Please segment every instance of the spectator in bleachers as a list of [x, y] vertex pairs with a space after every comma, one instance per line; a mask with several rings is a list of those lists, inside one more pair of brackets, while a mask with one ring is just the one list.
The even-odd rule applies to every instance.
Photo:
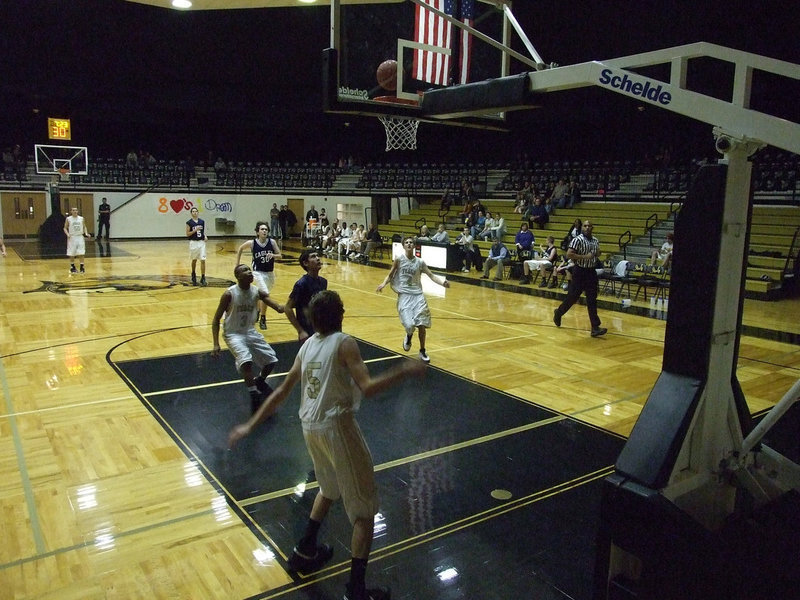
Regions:
[[[569, 189], [569, 188], [564, 179], [560, 178], [554, 188], [548, 199], [548, 204], [553, 208], [564, 208], [566, 205]], [[552, 209], [547, 212], [552, 213]]]
[[534, 204], [530, 212], [529, 218], [530, 226], [531, 228], [535, 224], [542, 230], [549, 221], [549, 214], [546, 209], [542, 204], [542, 198], [537, 195], [534, 199]]
[[470, 205], [477, 200], [477, 196], [471, 183], [466, 180], [463, 180], [461, 185], [460, 198], [461, 203], [465, 205], [469, 203]]
[[12, 154], [14, 165], [14, 171], [18, 180], [22, 181], [27, 167], [27, 159], [20, 145], [18, 144], [14, 146]]
[[520, 214], [524, 214], [531, 203], [533, 198], [533, 189], [530, 181], [526, 181], [521, 189], [517, 191], [515, 198], [515, 204], [514, 213]]
[[427, 225], [422, 225], [418, 236], [416, 236], [416, 241], [431, 241], [431, 236]]
[[499, 212], [496, 212], [494, 215], [495, 224], [491, 227], [490, 231], [492, 239], [495, 240], [502, 239], [507, 231], [507, 226], [505, 220]]
[[502, 280], [503, 268], [504, 263], [508, 258], [508, 251], [502, 241], [502, 238], [496, 238], [490, 249], [488, 256], [484, 262], [482, 279], [488, 279], [490, 270], [496, 266], [496, 273], [494, 279], [496, 281]]
[[580, 187], [578, 183], [575, 179], [570, 180], [568, 196], [567, 205], [568, 208], [573, 208], [577, 204], [581, 202], [581, 192]]
[[582, 227], [582, 223], [580, 218], [576, 218], [573, 223], [573, 224], [568, 232], [561, 241], [560, 246], [561, 250], [566, 251], [568, 248], [571, 241], [576, 237], [581, 234]]
[[[223, 173], [227, 172], [227, 165], [225, 161], [224, 161], [222, 157], [218, 157], [214, 165], [214, 169], [216, 173]], [[278, 231], [274, 228], [272, 228], [273, 233]]]
[[531, 274], [532, 269], [540, 271], [540, 282], [539, 287], [545, 287], [547, 284], [546, 271], [552, 270], [557, 259], [558, 255], [558, 250], [555, 245], [553, 236], [547, 236], [547, 247], [540, 246], [540, 252], [538, 257], [523, 262], [523, 275], [519, 282], [524, 285], [530, 283], [532, 279]]
[[449, 188], [443, 193], [440, 205], [440, 212], [445, 213], [449, 211], [454, 201], [452, 190]]
[[495, 220], [492, 213], [488, 211], [486, 218], [484, 222], [484, 226], [477, 234], [472, 236], [474, 239], [478, 239], [485, 240], [491, 238], [491, 232], [492, 228], [495, 224]]
[[140, 167], [147, 169], [153, 169], [157, 163], [156, 158], [150, 153], [145, 151], [142, 155], [142, 159], [140, 161]]
[[487, 216], [485, 215], [483, 211], [478, 211], [475, 219], [469, 219], [466, 223], [470, 228], [471, 235], [475, 238], [483, 231], [486, 225]]
[[661, 265], [666, 269], [670, 268], [673, 250], [674, 235], [672, 232], [668, 232], [665, 237], [665, 241], [659, 249], [653, 249], [651, 256], [651, 265]]
[[187, 156], [187, 157], [182, 163], [186, 185], [189, 186], [191, 182], [191, 178], [195, 175], [195, 162], [191, 156]]
[[431, 237], [431, 241], [436, 243], [449, 244], [449, 235], [446, 229], [444, 224], [439, 224], [437, 232]]
[[139, 165], [138, 156], [135, 150], [130, 150], [127, 155], [126, 160], [126, 167], [129, 169], [137, 169]]
[[468, 227], [465, 226], [461, 235], [456, 239], [456, 244], [460, 246], [462, 266], [462, 272], [468, 273], [469, 272], [474, 260], [474, 251], [473, 238]]
[[572, 226], [568, 234], [570, 239], [570, 240], [580, 235], [582, 230], [582, 222], [580, 218], [576, 218], [574, 221]]
[[7, 177], [12, 176], [15, 171], [15, 167], [14, 158], [10, 147], [3, 148], [3, 155], [4, 173]]

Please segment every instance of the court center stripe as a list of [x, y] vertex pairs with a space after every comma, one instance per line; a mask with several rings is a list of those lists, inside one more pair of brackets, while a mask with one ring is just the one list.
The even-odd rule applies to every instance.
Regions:
[[[412, 455], [375, 466], [373, 471], [378, 472], [465, 448], [492, 441], [505, 437], [531, 430], [567, 419], [565, 415], [558, 415], [550, 418], [501, 431], [465, 441]], [[319, 485], [315, 482], [305, 484], [301, 491], [298, 487], [290, 488], [256, 496], [238, 501], [239, 506], [244, 507], [265, 501], [294, 494], [298, 492], [316, 488]]]
[[17, 463], [29, 516], [31, 529], [37, 554], [43, 553], [46, 548], [30, 479], [26, 464], [25, 457], [17, 425], [16, 418], [13, 414], [13, 405], [10, 391], [2, 360], [0, 360], [0, 379], [5, 400], [6, 411], [9, 415], [8, 419], [17, 459]]

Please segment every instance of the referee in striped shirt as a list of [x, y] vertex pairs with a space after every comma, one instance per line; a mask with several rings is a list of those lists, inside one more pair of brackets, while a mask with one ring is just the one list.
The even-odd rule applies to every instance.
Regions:
[[600, 326], [601, 322], [597, 313], [598, 277], [595, 266], [600, 254], [598, 240], [592, 236], [593, 225], [590, 220], [585, 220], [582, 225], [582, 232], [570, 242], [567, 252], [567, 258], [573, 260], [575, 264], [572, 273], [572, 279], [569, 285], [567, 296], [558, 308], [554, 310], [553, 322], [557, 327], [561, 327], [561, 318], [577, 301], [584, 292], [591, 325], [591, 337], [603, 336], [608, 330]]

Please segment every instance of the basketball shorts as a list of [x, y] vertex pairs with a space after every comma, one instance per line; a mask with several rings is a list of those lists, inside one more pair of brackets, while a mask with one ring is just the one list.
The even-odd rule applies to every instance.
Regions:
[[189, 254], [191, 260], [206, 260], [206, 242], [203, 240], [191, 240], [189, 243]]
[[274, 272], [253, 271], [254, 283], [259, 290], [269, 294], [271, 289], [274, 287], [275, 280], [275, 276]]
[[72, 235], [68, 237], [67, 244], [67, 250], [66, 254], [70, 257], [75, 256], [81, 256], [85, 255], [85, 240], [83, 235]]
[[379, 508], [379, 502], [372, 458], [359, 426], [352, 413], [337, 417], [321, 428], [308, 428], [304, 425], [303, 433], [306, 445], [314, 466], [314, 472], [319, 484], [319, 490], [326, 499], [337, 500], [340, 496], [351, 524], [358, 519], [373, 519]]
[[531, 271], [538, 270], [542, 265], [546, 269], [551, 269], [553, 265], [551, 261], [543, 259], [534, 259], [526, 261], [525, 262]]
[[240, 373], [242, 365], [251, 361], [259, 370], [266, 365], [276, 363], [278, 360], [275, 352], [272, 347], [268, 344], [262, 335], [254, 329], [252, 329], [245, 333], [225, 333], [223, 337], [228, 347], [234, 356], [236, 368]]
[[407, 333], [411, 333], [414, 327], [423, 326], [428, 328], [431, 327], [431, 314], [426, 300], [423, 294], [417, 294], [399, 293], [397, 300], [397, 308], [401, 322]]

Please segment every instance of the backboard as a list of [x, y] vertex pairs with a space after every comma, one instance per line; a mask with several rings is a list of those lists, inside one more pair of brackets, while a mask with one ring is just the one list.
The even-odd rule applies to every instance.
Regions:
[[[331, 45], [324, 52], [325, 112], [377, 116], [386, 114], [418, 119], [425, 122], [490, 129], [505, 129], [505, 110], [534, 106], [534, 102], [517, 98], [513, 101], [479, 107], [473, 111], [453, 112], [441, 107], [429, 109], [425, 97], [429, 92], [479, 81], [496, 80], [542, 67], [542, 61], [514, 19], [510, 0], [385, 0], [365, 5], [342, 4], [331, 9]], [[389, 59], [398, 61], [396, 90], [386, 89], [377, 84], [376, 72], [379, 64]], [[519, 89], [527, 93], [527, 87], [520, 84]], [[523, 50], [513, 50], [512, 42]], [[499, 97], [494, 89], [492, 97]]]
[[56, 175], [63, 173], [66, 168], [69, 175], [88, 175], [88, 147], [48, 145], [35, 144], [34, 151], [36, 169], [37, 173]]

